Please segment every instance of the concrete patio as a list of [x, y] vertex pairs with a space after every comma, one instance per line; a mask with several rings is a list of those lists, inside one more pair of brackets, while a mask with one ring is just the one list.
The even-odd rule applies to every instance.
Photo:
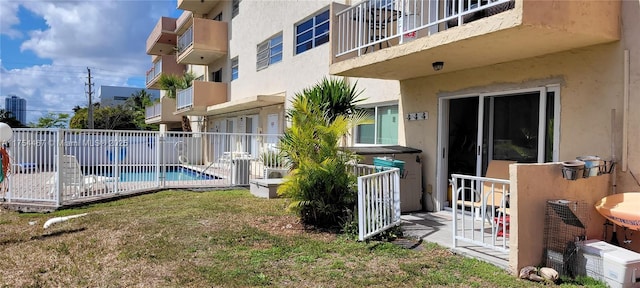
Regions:
[[[509, 254], [506, 252], [502, 252], [471, 244], [459, 241], [456, 248], [453, 248], [453, 216], [451, 211], [441, 211], [437, 212], [417, 212], [401, 215], [402, 222], [401, 226], [405, 237], [428, 242], [436, 243], [441, 246], [451, 249], [454, 253], [481, 260], [490, 263], [506, 270], [509, 270]], [[481, 220], [469, 220], [468, 221], [479, 221]]]

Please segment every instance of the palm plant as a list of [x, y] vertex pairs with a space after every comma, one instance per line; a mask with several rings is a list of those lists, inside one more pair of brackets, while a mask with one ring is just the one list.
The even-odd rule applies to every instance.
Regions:
[[358, 111], [357, 104], [367, 99], [358, 98], [363, 91], [356, 90], [357, 83], [352, 86], [342, 79], [338, 78], [325, 78], [310, 88], [303, 89], [302, 93], [313, 103], [320, 106], [325, 113], [325, 117], [330, 121], [335, 119], [339, 115], [349, 115], [354, 114]]
[[[179, 76], [172, 74], [161, 74], [158, 80], [158, 82], [162, 90], [166, 90], [167, 94], [166, 96], [172, 99], [175, 99], [177, 95], [177, 91], [188, 88], [192, 85], [192, 81], [196, 78], [193, 74], [189, 72], [184, 74], [183, 76]], [[185, 132], [191, 132], [191, 127], [189, 118], [186, 116], [182, 116], [182, 130]]]
[[132, 94], [124, 103], [124, 107], [132, 112], [133, 116], [133, 121], [135, 125], [138, 129], [145, 130], [158, 130], [158, 124], [145, 124], [145, 110], [147, 106], [153, 105], [152, 95], [142, 89]]
[[[362, 124], [363, 114], [353, 109], [353, 111], [337, 113], [338, 109], [330, 110], [334, 106], [328, 105], [319, 99], [342, 99], [349, 98], [323, 92], [321, 83], [315, 87], [308, 89], [304, 89], [302, 93], [297, 93], [292, 102], [293, 107], [287, 112], [293, 124], [285, 133], [280, 142], [280, 150], [290, 163], [293, 170], [280, 187], [278, 193], [283, 196], [291, 198], [290, 209], [298, 213], [303, 223], [324, 228], [330, 228], [341, 227], [351, 216], [355, 203], [357, 191], [356, 184], [356, 178], [349, 170], [349, 165], [357, 160], [357, 156], [353, 152], [343, 150], [338, 146], [339, 140], [345, 136], [354, 125]], [[345, 90], [331, 90], [336, 93], [341, 93]]]

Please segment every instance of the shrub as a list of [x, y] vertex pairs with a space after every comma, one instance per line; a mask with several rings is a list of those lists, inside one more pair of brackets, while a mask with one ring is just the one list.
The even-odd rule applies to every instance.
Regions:
[[[331, 81], [324, 81], [310, 89], [306, 89], [301, 93], [296, 94], [292, 102], [293, 106], [288, 115], [292, 122], [291, 128], [287, 129], [280, 143], [283, 154], [291, 163], [293, 170], [278, 190], [279, 195], [291, 198], [290, 209], [298, 213], [303, 223], [321, 228], [340, 229], [346, 220], [351, 218], [357, 197], [356, 177], [349, 170], [349, 163], [357, 162], [356, 155], [349, 151], [342, 150], [338, 145], [339, 141], [349, 132], [354, 125], [364, 123], [352, 121], [362, 119], [363, 114], [351, 111], [345, 113], [327, 112], [328, 106], [317, 100], [318, 95], [326, 95], [317, 91], [329, 91], [321, 85], [347, 85], [341, 82], [337, 84]], [[354, 99], [342, 97], [331, 96], [335, 99]], [[343, 90], [337, 89], [332, 89], [338, 92]], [[348, 92], [356, 89], [347, 89]]]

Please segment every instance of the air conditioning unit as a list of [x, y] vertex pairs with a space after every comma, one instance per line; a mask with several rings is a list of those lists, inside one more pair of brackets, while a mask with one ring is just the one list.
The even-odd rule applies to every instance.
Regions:
[[288, 174], [289, 170], [285, 168], [265, 168], [264, 171], [264, 178], [267, 179], [279, 178], [283, 178]]

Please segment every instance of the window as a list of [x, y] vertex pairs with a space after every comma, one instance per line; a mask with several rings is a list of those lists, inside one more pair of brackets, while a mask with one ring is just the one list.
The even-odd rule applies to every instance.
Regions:
[[367, 108], [363, 109], [374, 119], [375, 124], [369, 124], [359, 125], [356, 129], [356, 137], [355, 142], [358, 144], [397, 144], [398, 140], [398, 105], [391, 105], [387, 106], [378, 106], [371, 108]]
[[329, 9], [322, 12], [299, 24], [295, 28], [296, 33], [295, 37], [296, 41], [296, 55], [328, 42], [329, 38]]
[[222, 69], [220, 69], [212, 73], [212, 76], [210, 80], [213, 82], [222, 82]]
[[219, 14], [215, 16], [212, 20], [218, 21], [222, 21], [222, 13], [219, 13]]
[[239, 73], [238, 57], [236, 57], [231, 60], [231, 79], [232, 81], [238, 79]]
[[279, 34], [268, 40], [262, 43], [257, 46], [257, 71], [268, 67], [270, 65], [282, 61], [282, 33]]
[[232, 18], [233, 18], [239, 14], [239, 6], [240, 0], [232, 0]]

